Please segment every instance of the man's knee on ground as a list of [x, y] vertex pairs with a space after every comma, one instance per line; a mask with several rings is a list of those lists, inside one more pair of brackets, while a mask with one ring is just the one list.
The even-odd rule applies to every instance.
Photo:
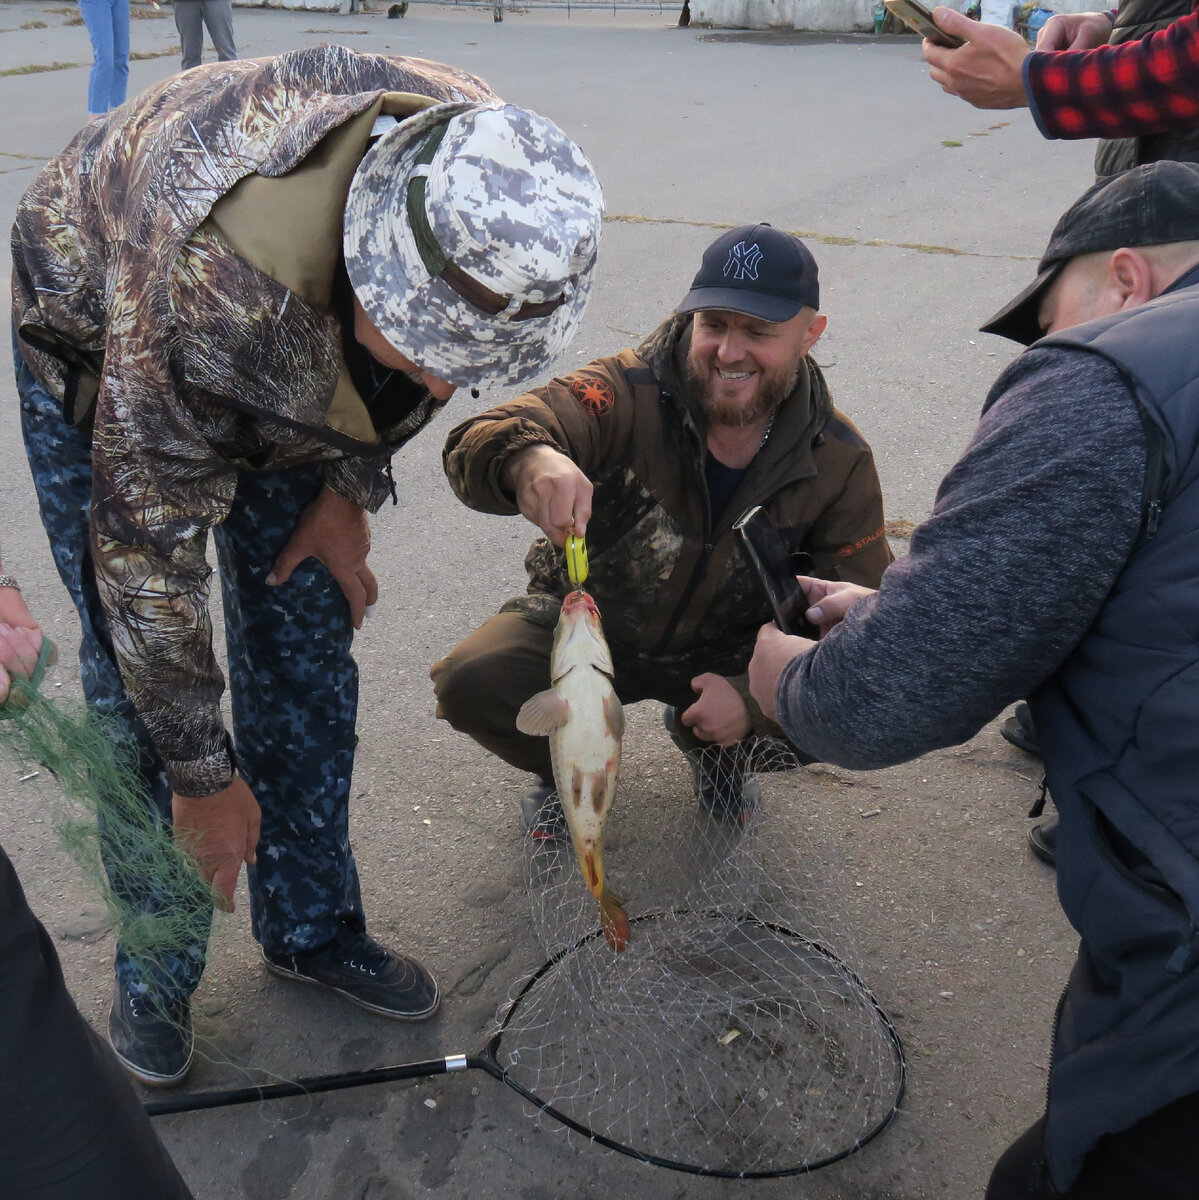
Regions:
[[501, 656], [493, 654], [472, 654], [459, 647], [430, 667], [430, 674], [436, 698], [436, 716], [447, 721], [456, 729], [467, 732], [479, 723], [479, 714], [488, 697], [493, 697], [498, 672], [502, 674]]

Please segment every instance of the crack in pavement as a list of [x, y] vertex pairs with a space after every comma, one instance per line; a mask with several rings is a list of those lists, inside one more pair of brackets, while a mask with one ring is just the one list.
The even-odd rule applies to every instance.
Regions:
[[[828, 245], [857, 246], [908, 249], [927, 254], [1000, 259], [1011, 261], [1036, 261], [1038, 256], [977, 251], [932, 244], [894, 241], [880, 238], [860, 238], [818, 233], [810, 230], [785, 229], [782, 231], [805, 240]], [[729, 230], [737, 227], [736, 223], [667, 217], [653, 217], [635, 214], [605, 214], [604, 223], [675, 225], [718, 230]]]

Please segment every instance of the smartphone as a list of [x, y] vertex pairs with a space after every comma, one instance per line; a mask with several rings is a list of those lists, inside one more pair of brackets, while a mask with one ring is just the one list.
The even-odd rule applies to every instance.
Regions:
[[886, 8], [895, 16], [924, 37], [936, 44], [950, 48], [956, 48], [965, 44], [965, 39], [943, 32], [935, 23], [931, 10], [918, 0], [883, 0]]
[[767, 512], [758, 505], [745, 511], [733, 525], [768, 602], [775, 622], [783, 632], [813, 638], [817, 636], [817, 630], [804, 619], [803, 614], [807, 607], [806, 598], [796, 579], [797, 569], [780, 532]]

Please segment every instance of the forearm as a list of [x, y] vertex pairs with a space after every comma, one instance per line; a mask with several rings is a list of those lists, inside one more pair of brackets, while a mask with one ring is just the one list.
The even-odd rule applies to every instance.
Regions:
[[1024, 62], [1024, 87], [1035, 122], [1045, 137], [1059, 139], [1130, 137], [1192, 128], [1199, 123], [1199, 14], [1193, 13], [1140, 40], [1079, 51], [1032, 52]]
[[358, 456], [349, 456], [328, 461], [322, 468], [322, 476], [325, 484], [329, 489], [370, 513], [376, 513], [392, 492], [392, 485], [387, 473], [388, 461], [383, 458], [366, 458]]
[[450, 432], [443, 453], [443, 466], [452, 490], [461, 502], [474, 510], [500, 515], [515, 515], [518, 511], [514, 493], [506, 481], [506, 473], [512, 457], [533, 445], [545, 445], [563, 452], [563, 443], [547, 426], [524, 420], [508, 419], [495, 414], [486, 414], [461, 424]]
[[776, 691], [781, 726], [792, 741], [817, 758], [860, 770], [890, 765], [967, 739], [1008, 704], [1040, 686], [1084, 635], [1121, 568], [1139, 529], [1145, 443], [1131, 397], [1115, 369], [1092, 355], [1039, 349], [1027, 355], [1000, 380], [1008, 389], [984, 417], [967, 452], [943, 483], [932, 518], [913, 534], [911, 553], [888, 570], [877, 596], [861, 601], [813, 650], [787, 664]]
[[[461, 501], [476, 510], [507, 515], [517, 512], [514, 496], [506, 484], [505, 473], [511, 457], [533, 445], [545, 445], [562, 453], [590, 477], [598, 464], [609, 462], [630, 434], [631, 406], [623, 379], [624, 359], [640, 362], [627, 350], [620, 358], [602, 359], [458, 425], [450, 432], [443, 453], [443, 463], [449, 483]], [[603, 397], [604, 403], [596, 402], [595, 395]]]
[[129, 699], [147, 729], [162, 761], [173, 792], [186, 796], [206, 796], [227, 786], [234, 772], [220, 708], [224, 680], [214, 658], [208, 605], [211, 572], [204, 558], [204, 536], [198, 535], [166, 557], [144, 548], [131, 547], [94, 535], [92, 549], [99, 595], [105, 610], [115, 655]]
[[783, 736], [783, 731], [777, 723], [765, 715], [750, 693], [748, 673], [727, 677], [729, 683], [744, 702], [753, 733], [759, 736], [778, 738]]

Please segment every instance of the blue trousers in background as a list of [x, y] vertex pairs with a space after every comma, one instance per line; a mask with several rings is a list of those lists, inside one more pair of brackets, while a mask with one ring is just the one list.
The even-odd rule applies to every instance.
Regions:
[[[353, 629], [347, 602], [329, 572], [314, 559], [305, 560], [282, 587], [268, 587], [264, 581], [301, 514], [323, 487], [316, 467], [242, 473], [230, 516], [214, 530], [224, 609], [229, 683], [239, 775], [249, 784], [263, 812], [256, 867], [247, 869], [254, 936], [269, 952], [292, 955], [330, 942], [341, 925], [365, 929], [357, 873], [348, 835], [348, 804], [355, 744], [358, 674], [351, 652]], [[90, 549], [91, 437], [63, 423], [59, 404], [37, 384], [15, 346], [23, 435], [46, 531], [58, 570], [80, 616], [82, 635], [79, 654], [84, 694], [91, 709], [116, 721], [138, 753], [142, 782], [162, 824], [171, 821], [171, 791], [145, 728], [125, 693], [95, 582]], [[207, 933], [204, 929], [190, 944], [177, 946], [160, 964], [137, 963], [118, 945], [116, 971], [123, 984], [191, 994], [203, 970]], [[173, 900], [148, 888], [123, 899], [137, 911], [162, 912]], [[111, 878], [114, 848], [101, 841]]]
[[130, 0], [79, 0], [79, 6], [91, 41], [93, 60], [88, 89], [88, 115], [103, 114], [125, 102], [129, 75], [130, 30]]

